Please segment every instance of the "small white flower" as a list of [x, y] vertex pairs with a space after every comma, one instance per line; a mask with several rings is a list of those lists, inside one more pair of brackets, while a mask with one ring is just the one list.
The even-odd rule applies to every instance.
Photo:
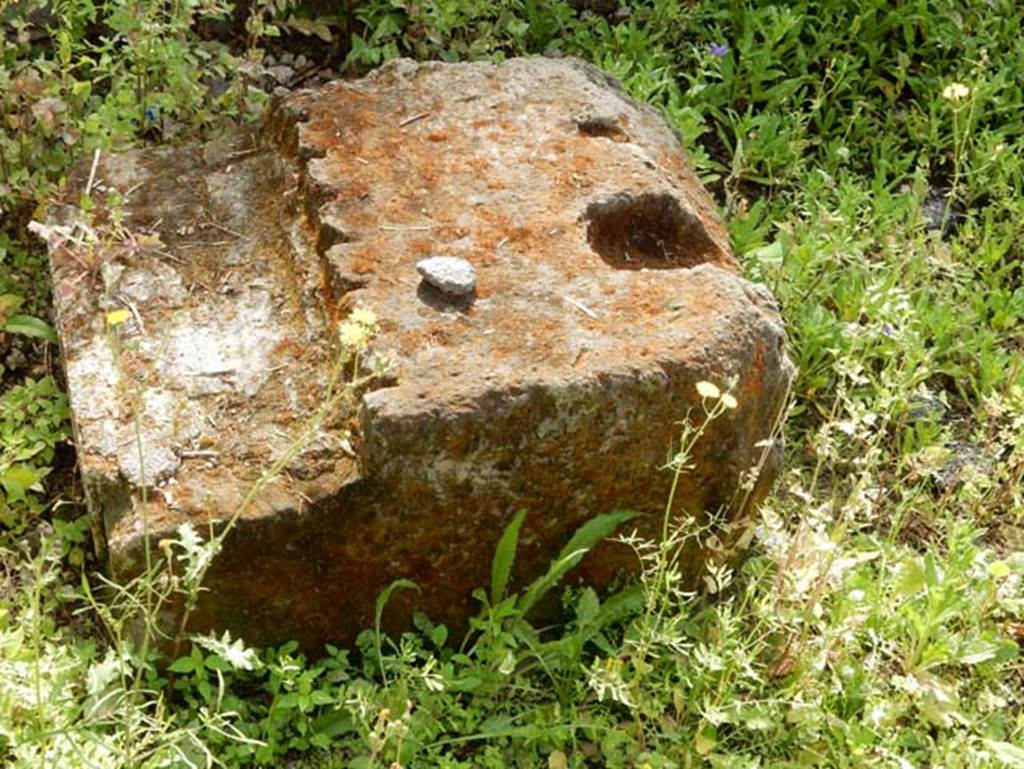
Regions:
[[205, 636], [193, 636], [192, 639], [202, 647], [219, 656], [235, 670], [253, 670], [260, 667], [261, 663], [255, 651], [246, 647], [241, 639], [232, 640], [229, 631], [225, 631], [220, 640], [213, 634]]
[[696, 384], [696, 389], [699, 395], [703, 398], [717, 399], [721, 397], [721, 392], [719, 388], [711, 382], [701, 381]]
[[346, 347], [352, 349], [360, 349], [364, 347], [368, 341], [370, 336], [370, 331], [366, 326], [356, 322], [347, 321], [339, 325], [339, 337], [342, 344]]
[[358, 307], [353, 310], [350, 317], [352, 322], [368, 328], [372, 328], [376, 325], [377, 317], [371, 309], [363, 307]]
[[942, 92], [942, 97], [949, 101], [957, 102], [967, 98], [970, 94], [970, 88], [962, 83], [954, 81], [947, 86]]
[[854, 421], [846, 419], [847, 420], [841, 420], [836, 423], [837, 428], [845, 434], [852, 437], [857, 433], [857, 427]]

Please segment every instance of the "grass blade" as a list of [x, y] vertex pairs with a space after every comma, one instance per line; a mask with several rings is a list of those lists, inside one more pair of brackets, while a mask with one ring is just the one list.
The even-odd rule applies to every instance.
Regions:
[[374, 641], [377, 660], [384, 686], [388, 687], [388, 682], [382, 654], [382, 644], [381, 621], [384, 610], [393, 592], [398, 588], [421, 590], [417, 584], [407, 579], [398, 579], [389, 584], [376, 599], [374, 625]]

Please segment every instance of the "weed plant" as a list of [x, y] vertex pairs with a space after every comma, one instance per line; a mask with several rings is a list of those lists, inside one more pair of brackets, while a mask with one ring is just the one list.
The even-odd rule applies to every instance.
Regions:
[[[252, 3], [241, 49], [200, 38], [205, 18], [227, 14], [227, 5], [186, 0], [25, 0], [0, 6], [0, 274], [0, 324], [35, 361], [48, 343], [44, 257], [23, 226], [76, 156], [88, 157], [96, 147], [191, 136], [259, 109], [254, 67], [279, 32], [331, 37], [354, 72], [400, 54], [454, 60], [537, 53], [580, 56], [614, 73], [631, 94], [665, 111], [720, 205], [745, 274], [770, 286], [782, 305], [798, 374], [788, 420], [786, 469], [750, 533], [750, 556], [741, 564], [712, 557], [699, 592], [683, 590], [673, 560], [679, 544], [694, 537], [714, 549], [723, 532], [668, 519], [661, 543], [642, 543], [629, 534], [628, 513], [598, 511], [536, 583], [509, 593], [521, 515], [512, 518], [495, 554], [491, 584], [477, 593], [481, 610], [462, 640], [418, 614], [413, 632], [387, 638], [378, 628], [390, 594], [413, 586], [398, 581], [378, 601], [377, 623], [350, 649], [331, 648], [313, 661], [294, 646], [254, 650], [229, 637], [199, 638], [165, 669], [125, 634], [126, 624], [171, 595], [194, 597], [217, 541], [188, 530], [156, 550], [149, 577], [101, 601], [84, 518], [68, 517], [62, 489], [44, 489], [56, 446], [67, 437], [67, 403], [46, 371], [12, 360], [0, 396], [0, 526], [0, 764], [24, 767], [262, 766], [341, 767], [1024, 767], [1024, 375], [1024, 170], [1023, 10], [1014, 2], [835, 0], [644, 1], [617, 10], [598, 3], [450, 0], [372, 0], [325, 11], [322, 5]], [[640, 581], [609, 596], [559, 581], [586, 549], [614, 532], [635, 547], [644, 569]], [[704, 383], [703, 402], [665, 472], [680, 473], [701, 425], [734, 397]], [[529, 609], [551, 590], [561, 590], [567, 622], [537, 627]]]

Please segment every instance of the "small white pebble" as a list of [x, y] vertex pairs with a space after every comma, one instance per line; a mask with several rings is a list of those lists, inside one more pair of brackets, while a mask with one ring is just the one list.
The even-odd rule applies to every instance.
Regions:
[[476, 286], [476, 276], [474, 268], [469, 262], [462, 258], [447, 256], [434, 256], [417, 262], [416, 269], [426, 282], [444, 293], [454, 296], [464, 296], [472, 293]]

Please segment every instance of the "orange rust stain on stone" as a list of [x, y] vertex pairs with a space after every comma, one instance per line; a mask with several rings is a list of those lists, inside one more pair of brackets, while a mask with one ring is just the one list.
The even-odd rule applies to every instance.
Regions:
[[485, 157], [477, 155], [470, 155], [463, 158], [463, 166], [472, 173], [483, 174], [487, 172], [491, 167], [491, 161]]
[[419, 257], [424, 257], [430, 254], [434, 251], [434, 245], [433, 241], [421, 238], [418, 238], [411, 241], [408, 248], [410, 254]]
[[759, 394], [763, 388], [764, 377], [765, 373], [765, 346], [763, 342], [759, 342], [755, 348], [754, 354], [750, 369], [750, 373], [748, 377], [743, 383], [741, 391], [745, 397], [750, 398]]
[[370, 182], [366, 179], [362, 177], [358, 177], [353, 179], [344, 186], [340, 196], [352, 198], [364, 198], [369, 196], [372, 188]]
[[274, 348], [274, 353], [275, 357], [283, 356], [287, 355], [297, 359], [301, 359], [306, 351], [306, 347], [295, 337], [286, 337], [278, 342]]

